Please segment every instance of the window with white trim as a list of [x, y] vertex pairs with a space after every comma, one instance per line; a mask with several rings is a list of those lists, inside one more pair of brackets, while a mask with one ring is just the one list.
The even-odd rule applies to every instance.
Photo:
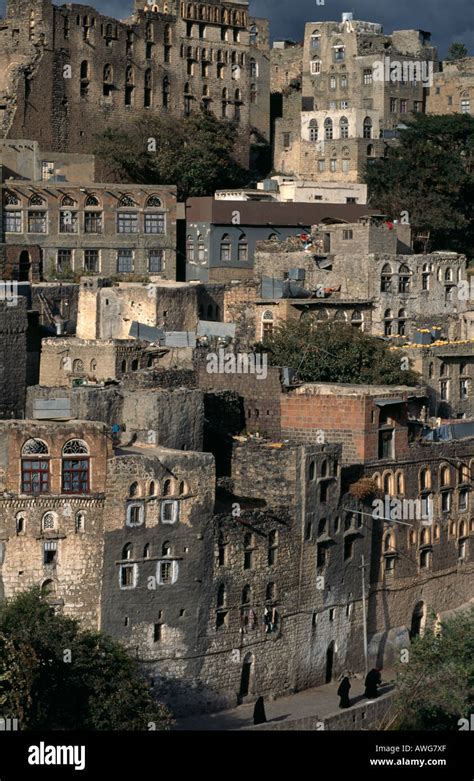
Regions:
[[144, 507], [143, 503], [139, 502], [128, 503], [127, 507], [126, 524], [130, 527], [138, 527], [144, 524]]
[[179, 518], [179, 502], [176, 500], [166, 500], [161, 503], [161, 522], [166, 523], [173, 524], [177, 522]]
[[119, 566], [119, 585], [122, 590], [132, 589], [136, 587], [138, 579], [138, 568], [137, 564], [124, 564]]
[[175, 560], [163, 560], [158, 562], [156, 576], [157, 583], [161, 585], [174, 584], [178, 577], [178, 562]]

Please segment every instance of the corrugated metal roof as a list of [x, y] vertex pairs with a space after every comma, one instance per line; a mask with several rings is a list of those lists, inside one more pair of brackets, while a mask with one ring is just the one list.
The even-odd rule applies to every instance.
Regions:
[[198, 321], [197, 336], [220, 337], [228, 337], [235, 338], [236, 324], [232, 323], [226, 323], [210, 321]]

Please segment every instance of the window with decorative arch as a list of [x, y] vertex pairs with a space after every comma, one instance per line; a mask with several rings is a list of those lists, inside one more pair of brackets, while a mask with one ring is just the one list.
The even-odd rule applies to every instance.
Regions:
[[40, 494], [49, 492], [50, 471], [49, 460], [49, 449], [47, 445], [43, 440], [37, 439], [29, 439], [24, 443], [21, 453], [21, 492], [25, 494]]
[[83, 440], [73, 439], [65, 444], [62, 451], [62, 493], [87, 494], [90, 490], [90, 460], [89, 449], [87, 445]]

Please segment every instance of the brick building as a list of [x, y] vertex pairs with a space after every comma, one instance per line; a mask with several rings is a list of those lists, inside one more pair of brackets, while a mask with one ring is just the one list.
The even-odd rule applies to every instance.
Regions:
[[[123, 21], [99, 13], [91, 6], [74, 4], [58, 7], [48, 0], [8, 0], [1, 28], [0, 91], [0, 124], [4, 136], [36, 139], [46, 148], [56, 151], [91, 152], [95, 134], [111, 126], [132, 124], [138, 112], [149, 113], [167, 111], [178, 118], [203, 108], [236, 122], [241, 140], [241, 158], [248, 163], [251, 122], [263, 133], [267, 132], [269, 114], [268, 85], [269, 74], [262, 61], [268, 47], [268, 22], [248, 16], [248, 2], [223, 2], [216, 0], [200, 3], [171, 0], [152, 3], [136, 0], [131, 17]], [[255, 75], [254, 61], [260, 65], [259, 75]]]
[[443, 345], [431, 346], [418, 346], [412, 345], [408, 352], [415, 370], [419, 371], [428, 390], [429, 400], [429, 411], [431, 415], [443, 418], [474, 418], [473, 393], [473, 341], [447, 342]]
[[381, 24], [353, 20], [352, 14], [344, 14], [342, 22], [315, 22], [306, 24], [305, 31], [301, 87], [295, 84], [284, 101], [282, 117], [276, 124], [274, 151], [274, 168], [280, 173], [290, 173], [313, 180], [361, 181], [366, 165], [372, 159], [384, 156], [387, 143], [396, 137], [397, 126], [411, 115], [425, 110], [425, 88], [430, 82], [433, 71], [437, 70], [436, 50], [430, 43], [430, 34], [419, 30], [404, 30], [385, 35]]

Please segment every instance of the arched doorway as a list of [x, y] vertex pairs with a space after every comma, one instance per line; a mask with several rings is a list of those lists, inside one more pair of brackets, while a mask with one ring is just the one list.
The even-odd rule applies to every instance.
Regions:
[[335, 644], [333, 640], [328, 647], [326, 654], [326, 672], [325, 679], [326, 683], [330, 683], [332, 681], [333, 673], [334, 658], [335, 648]]
[[239, 695], [242, 698], [247, 697], [252, 687], [254, 671], [254, 657], [252, 653], [247, 653], [244, 658], [243, 662]]
[[30, 278], [30, 269], [31, 265], [30, 256], [28, 251], [25, 250], [20, 253], [19, 264], [19, 282], [28, 282]]
[[418, 602], [413, 611], [411, 623], [410, 634], [410, 639], [412, 640], [420, 636], [423, 628], [424, 620], [425, 606], [423, 601]]

